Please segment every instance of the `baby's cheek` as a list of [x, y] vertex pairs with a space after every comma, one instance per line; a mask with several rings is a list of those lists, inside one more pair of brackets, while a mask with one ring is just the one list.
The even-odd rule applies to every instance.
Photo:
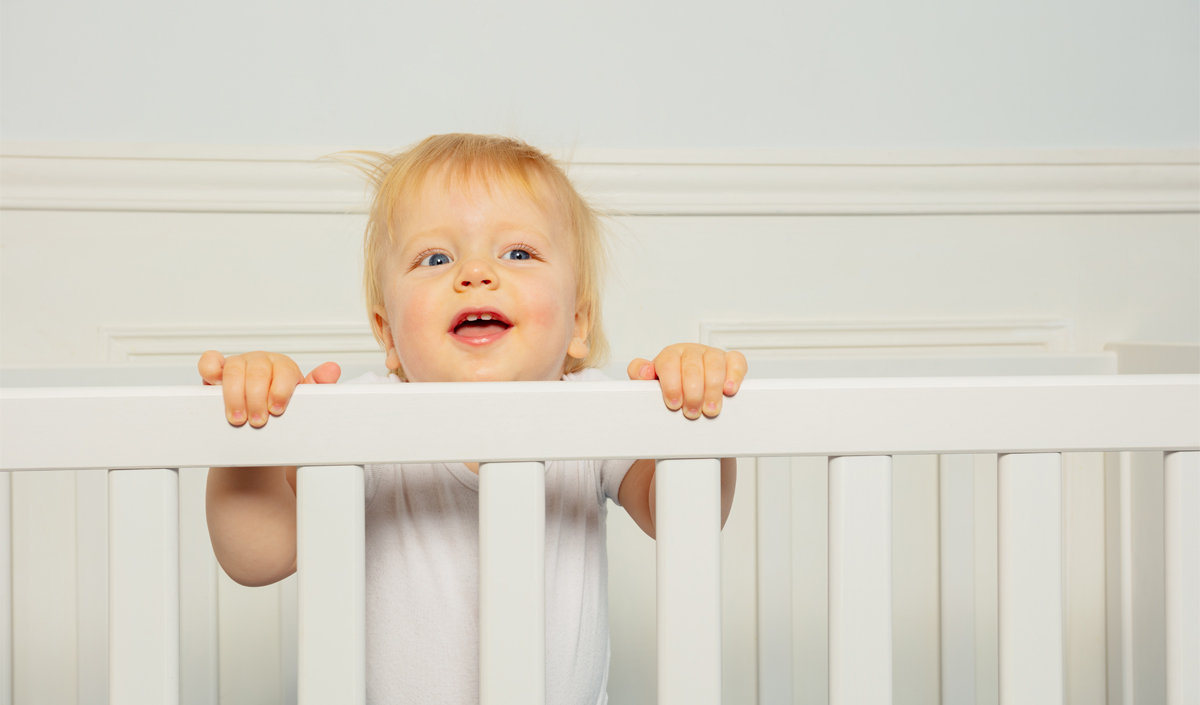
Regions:
[[394, 336], [401, 358], [408, 364], [416, 363], [424, 359], [426, 351], [434, 332], [431, 328], [436, 323], [430, 313], [434, 309], [431, 297], [423, 296], [418, 293], [408, 293], [390, 302], [389, 309], [396, 311]]
[[565, 326], [569, 329], [574, 317], [573, 305], [574, 299], [573, 295], [564, 295], [562, 291], [552, 287], [543, 287], [531, 292], [531, 296], [527, 299], [525, 310], [527, 321], [536, 327], [557, 331]]

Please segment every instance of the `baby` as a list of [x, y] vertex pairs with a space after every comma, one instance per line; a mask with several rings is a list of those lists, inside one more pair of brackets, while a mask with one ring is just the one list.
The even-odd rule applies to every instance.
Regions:
[[[604, 246], [597, 216], [551, 157], [515, 139], [452, 133], [430, 137], [398, 155], [356, 154], [375, 190], [365, 240], [364, 283], [370, 322], [385, 354], [389, 376], [369, 374], [352, 383], [608, 379], [595, 368], [603, 363], [607, 347], [600, 310]], [[368, 702], [477, 703], [479, 698], [478, 463], [366, 465], [366, 667]], [[608, 498], [620, 505], [649, 536], [655, 537], [654, 459], [546, 463], [546, 703], [605, 703], [609, 663], [605, 523]], [[249, 587], [274, 583], [296, 571], [296, 467], [211, 468], [207, 488], [207, 517], [212, 544], [222, 568], [234, 580]], [[210, 350], [198, 362], [205, 383], [222, 385], [227, 420], [259, 428], [284, 412], [297, 383], [336, 383], [341, 369], [330, 361], [303, 375], [295, 362], [280, 353], [254, 352], [229, 358]], [[668, 346], [652, 360], [634, 359], [627, 368], [630, 379], [659, 380], [666, 408], [691, 420], [720, 413], [723, 396], [736, 394], [748, 368], [742, 354], [686, 343]], [[730, 509], [735, 485], [735, 459], [721, 460], [722, 527]]]

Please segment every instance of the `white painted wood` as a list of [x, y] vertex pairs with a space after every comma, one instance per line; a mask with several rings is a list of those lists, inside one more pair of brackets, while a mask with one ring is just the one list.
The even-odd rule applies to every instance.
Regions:
[[1064, 656], [1065, 702], [1076, 705], [1090, 705], [1104, 702], [1107, 695], [1105, 552], [1105, 488], [1103, 453], [1072, 453], [1063, 455], [1063, 526], [1064, 630]]
[[658, 627], [658, 702], [663, 705], [715, 705], [721, 699], [720, 496], [720, 460], [658, 460], [656, 470], [657, 609]]
[[1168, 453], [1165, 457], [1165, 518], [1167, 675], [1166, 700], [1168, 705], [1194, 705], [1200, 702], [1200, 452]]
[[1135, 705], [1134, 693], [1135, 682], [1134, 673], [1134, 601], [1133, 500], [1133, 468], [1132, 453], [1126, 452], [1120, 454], [1120, 512], [1121, 618], [1121, 645], [1122, 703], [1126, 705]]
[[998, 482], [1000, 638], [999, 692], [1002, 705], [1047, 705], [1063, 703], [1062, 473], [1060, 453], [1008, 454], [1000, 456]]
[[1160, 452], [1134, 452], [1129, 455], [1131, 460], [1130, 569], [1130, 610], [1129, 635], [1132, 689], [1130, 702], [1136, 705], [1147, 703], [1162, 703], [1166, 701], [1166, 640], [1164, 526], [1164, 454]]
[[1200, 373], [1200, 345], [1184, 343], [1112, 343], [1105, 345], [1105, 350], [1114, 352], [1118, 357], [1119, 374], [1159, 374]]
[[298, 468], [297, 501], [298, 605], [299, 612], [298, 701], [303, 705], [334, 703], [361, 705], [365, 704], [365, 521], [364, 472], [360, 465]]
[[219, 567], [208, 534], [205, 507], [208, 468], [181, 468], [179, 472], [180, 631], [180, 705], [219, 705], [218, 571]]
[[826, 321], [702, 321], [700, 342], [724, 349], [735, 349], [752, 356], [822, 357], [843, 358], [900, 356], [945, 355], [951, 350], [960, 355], [993, 355], [1009, 353], [1059, 353], [1070, 351], [1073, 335], [1073, 323], [1066, 320], [988, 320], [948, 320]]
[[77, 697], [76, 677], [77, 637], [75, 473], [12, 473], [12, 533], [13, 703], [74, 703]]
[[[1200, 448], [1200, 409], [1193, 402], [1200, 389], [1200, 376], [1176, 375], [1017, 378], [747, 380], [737, 396], [725, 401], [727, 414], [703, 423], [683, 424], [662, 405], [657, 382], [597, 382], [562, 385], [556, 382], [438, 383], [415, 385], [303, 385], [297, 389], [286, 416], [262, 429], [230, 426], [224, 419], [220, 388], [0, 389], [0, 441], [6, 449], [0, 469], [66, 469], [89, 466], [144, 467], [168, 460], [189, 466], [299, 464], [320, 465], [396, 461], [394, 444], [378, 429], [404, 427], [413, 432], [404, 449], [406, 463], [445, 461], [444, 439], [431, 431], [451, 423], [465, 431], [455, 452], [463, 459], [499, 462], [543, 459], [833, 454], [989, 452], [995, 450], [1034, 452], [1057, 448], [1074, 451], [1152, 448], [1183, 450]], [[49, 427], [70, 428], [76, 441], [68, 445], [32, 443]], [[182, 416], [196, 420], [168, 434], [156, 433], [162, 419]], [[309, 441], [335, 421], [346, 430], [314, 445]], [[781, 417], [807, 429], [805, 434], [777, 433]], [[516, 432], [532, 425], [545, 431], [533, 437]], [[587, 422], [596, 432], [579, 437], [578, 423]]]
[[998, 541], [998, 456], [993, 454], [978, 454], [973, 456], [974, 466], [974, 489], [975, 635], [975, 701], [977, 705], [999, 705], [999, 614]]
[[171, 705], [179, 702], [179, 589], [178, 472], [172, 469], [146, 469], [142, 470], [114, 470], [108, 472], [109, 524], [109, 702], [136, 705]]
[[[606, 292], [606, 321], [615, 354], [610, 376], [624, 376], [623, 359], [694, 337], [699, 324], [716, 313], [749, 320], [918, 318], [991, 320], [1023, 315], [1075, 320], [1079, 350], [1099, 351], [1108, 340], [1102, 337], [1139, 311], [1141, 337], [1185, 340], [1200, 311], [1192, 296], [1154, 298], [1161, 285], [1194, 286], [1197, 259], [1190, 256], [1200, 215], [1111, 217], [975, 216], [967, 219], [897, 216], [836, 218], [689, 217], [616, 219], [616, 265], [620, 285]], [[31, 211], [4, 211], [4, 238], [8, 258], [0, 282], [0, 297], [15, 304], [4, 317], [0, 367], [99, 363], [103, 358], [96, 331], [125, 321], [155, 327], [191, 320], [223, 324], [363, 321], [362, 302], [349, 285], [332, 291], [311, 281], [358, 282], [363, 216]], [[257, 278], [280, 295], [257, 307], [255, 320], [214, 320], [207, 311], [237, 310], [238, 290], [229, 283]], [[758, 250], [778, 253], [756, 267], [741, 261], [731, 268], [705, 254], [726, 244], [732, 227]], [[814, 257], [831, 264], [807, 279], [801, 296], [788, 284], [787, 263]], [[954, 377], [993, 373], [1045, 374], [1039, 363], [994, 367], [985, 359], [979, 368], [950, 364]], [[697, 280], [728, 281], [730, 285], [695, 291], [685, 301], [669, 296], [646, 299], [644, 291], [679, 291]], [[36, 300], [61, 305], [62, 315], [53, 335], [42, 331]], [[237, 249], [245, 256], [231, 263], [191, 255], [195, 241], [219, 250]], [[1121, 297], [1122, 306], [1098, 306], [1094, 298], [1077, 296], [1080, 287]], [[215, 281], [211, 300], [196, 296], [180, 282]], [[650, 265], [682, 255], [681, 266], [664, 274]], [[279, 269], [256, 274], [254, 261], [280, 261]], [[945, 298], [929, 281], [953, 285], [958, 295]], [[60, 267], [62, 246], [78, 254], [70, 267]], [[1015, 268], [1026, 272], [1018, 283], [997, 275]], [[869, 281], [839, 275], [848, 271], [871, 271]], [[1060, 275], [1081, 261], [1089, 263], [1073, 278]], [[858, 376], [862, 371], [833, 372], [822, 366], [823, 376]], [[832, 313], [821, 301], [842, 301], [843, 307]], [[1147, 266], [1130, 273], [1127, 263], [1136, 259]], [[789, 376], [761, 369], [755, 377]], [[1160, 246], [1145, 248], [1145, 237], [1153, 237]], [[1063, 307], [1047, 308], [1049, 300], [1066, 302]], [[902, 374], [879, 369], [868, 376]], [[120, 257], [131, 250], [142, 253], [138, 258]], [[964, 227], [976, 234], [964, 241]]]
[[939, 584], [939, 476], [938, 455], [907, 455], [892, 458], [891, 562], [892, 620], [892, 694], [895, 705], [921, 705], [940, 701], [941, 662]]
[[829, 656], [831, 705], [864, 705], [868, 703], [891, 703], [893, 698], [892, 647], [892, 460], [889, 456], [833, 457], [829, 465]]
[[758, 461], [758, 485], [757, 490], [758, 528], [758, 701], [765, 703], [791, 703], [793, 699], [792, 594], [792, 531], [791, 524], [792, 476], [791, 458], [763, 458]]
[[1122, 491], [1122, 453], [1105, 453], [1105, 542], [1106, 635], [1107, 705], [1121, 705], [1127, 701], [1124, 693], [1125, 681], [1123, 657], [1124, 650], [1123, 611], [1124, 606], [1122, 533], [1124, 525], [1122, 507], [1125, 495]]
[[108, 705], [109, 675], [108, 641], [109, 637], [108, 554], [108, 471], [101, 469], [77, 471], [75, 487], [76, 513], [77, 639], [77, 705]]
[[792, 458], [792, 582], [793, 704], [798, 705], [826, 705], [829, 701], [829, 528], [828, 457], [808, 457]]
[[545, 464], [538, 462], [521, 463], [483, 463], [479, 466], [480, 578], [480, 702], [486, 705], [517, 703], [540, 705], [545, 701]]
[[975, 704], [976, 699], [976, 613], [975, 566], [974, 457], [969, 455], [941, 455], [939, 459], [939, 528], [940, 570], [941, 702], [947, 705]]
[[[342, 363], [365, 362], [378, 363], [379, 345], [367, 324], [363, 323], [329, 323], [278, 325], [218, 325], [108, 326], [100, 328], [100, 344], [107, 362], [158, 363], [187, 364], [195, 374], [195, 364], [202, 353], [211, 349], [221, 350], [226, 356], [256, 350], [266, 350], [288, 354], [295, 359], [316, 360], [322, 361], [335, 359]], [[193, 381], [198, 380], [198, 375], [194, 374]]]
[[[734, 501], [720, 537], [721, 603], [721, 675], [722, 703], [759, 703], [759, 630], [758, 567], [760, 563], [758, 552], [758, 467], [756, 458], [738, 458]], [[622, 594], [609, 592], [610, 616], [614, 603], [622, 599]], [[646, 694], [652, 703], [655, 693], [653, 689]], [[610, 702], [619, 702], [610, 689]], [[638, 653], [644, 653], [644, 647], [637, 647]], [[651, 567], [650, 574], [657, 572]]]
[[0, 705], [13, 705], [13, 634], [12, 611], [13, 600], [12, 549], [12, 473], [0, 472]]
[[1111, 705], [1166, 701], [1166, 641], [1164, 537], [1164, 479], [1162, 454], [1151, 452], [1106, 454], [1107, 591], [1108, 701]]
[[[715, 150], [588, 150], [570, 155], [570, 172], [591, 199], [621, 213], [637, 215], [707, 215], [860, 214], [1197, 212], [1195, 150], [1065, 150], [1002, 154], [973, 151], [931, 153], [911, 152], [763, 152]], [[11, 209], [321, 213], [363, 212], [365, 205], [361, 181], [347, 170], [312, 162], [333, 148], [196, 147], [38, 144], [5, 143], [0, 163], [0, 207]]]
[[[790, 348], [751, 350], [747, 352], [748, 363], [757, 378], [937, 377], [1064, 375], [1116, 375], [1117, 359], [1114, 352], [1029, 354], [1021, 353], [990, 355], [959, 354], [951, 345], [910, 351], [906, 356], [868, 356], [865, 350], [858, 356], [834, 357], [815, 357], [809, 350]], [[26, 370], [14, 370], [6, 374], [13, 376], [31, 374]], [[28, 385], [8, 384], [7, 386], [34, 386]]]

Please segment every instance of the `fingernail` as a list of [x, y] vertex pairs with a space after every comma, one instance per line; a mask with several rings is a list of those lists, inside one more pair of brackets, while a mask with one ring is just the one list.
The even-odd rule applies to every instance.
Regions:
[[704, 406], [708, 412], [716, 412], [716, 403], [711, 401]]
[[232, 423], [241, 423], [244, 418], [244, 413], [239, 410], [233, 413], [231, 419]]
[[274, 404], [270, 410], [272, 414], [277, 415], [281, 414], [283, 410], [282, 405], [278, 404]]
[[669, 407], [673, 410], [678, 410], [682, 405], [682, 401], [678, 398], [672, 398], [669, 402]]
[[725, 385], [725, 390], [728, 392], [732, 392], [735, 388], [735, 382], [732, 380], [728, 380]]
[[693, 407], [688, 409], [688, 417], [693, 419], [699, 417], [700, 413], [698, 408]]
[[251, 424], [253, 425], [257, 424], [261, 424], [262, 420], [259, 414], [253, 414], [251, 417]]
[[651, 364], [647, 364], [642, 367], [639, 373], [639, 377], [645, 377], [653, 370], [653, 366]]

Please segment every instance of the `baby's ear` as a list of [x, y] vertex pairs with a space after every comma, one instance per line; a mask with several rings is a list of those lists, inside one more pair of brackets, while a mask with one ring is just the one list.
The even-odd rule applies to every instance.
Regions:
[[385, 308], [377, 305], [373, 310], [371, 322], [377, 339], [381, 341], [387, 353], [386, 364], [387, 368], [392, 370], [400, 368], [400, 362]]
[[587, 341], [590, 330], [591, 308], [590, 303], [583, 303], [578, 306], [575, 316], [573, 335], [568, 348], [568, 356], [577, 359], [585, 359], [590, 351]]
[[589, 347], [584, 339], [576, 336], [572, 338], [567, 351], [570, 357], [581, 360], [587, 357], [590, 351]]

